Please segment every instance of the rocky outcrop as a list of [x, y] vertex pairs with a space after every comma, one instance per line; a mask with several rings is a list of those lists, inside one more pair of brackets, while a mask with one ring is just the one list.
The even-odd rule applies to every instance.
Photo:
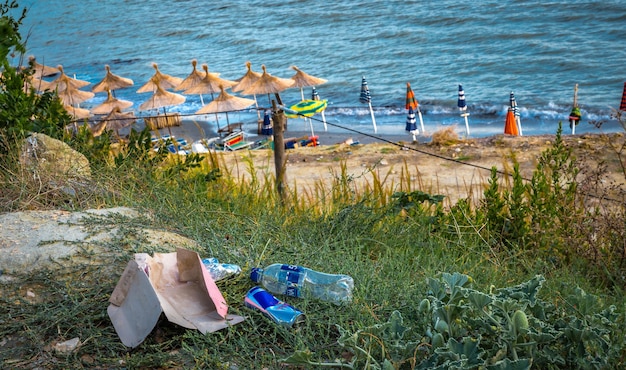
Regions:
[[49, 189], [62, 189], [65, 193], [74, 194], [79, 186], [85, 188], [91, 179], [91, 173], [90, 164], [87, 158], [82, 154], [73, 149], [67, 144], [61, 141], [40, 133], [32, 133], [29, 137], [25, 139], [20, 155], [20, 161], [22, 168], [32, 175], [33, 180], [39, 182]]
[[10, 281], [14, 276], [43, 268], [52, 264], [57, 265], [69, 264], [78, 252], [88, 251], [91, 256], [114, 253], [110, 247], [122, 248], [122, 243], [136, 243], [134, 247], [140, 250], [170, 252], [179, 247], [198, 250], [199, 246], [195, 241], [172, 233], [140, 227], [140, 222], [137, 227], [130, 227], [131, 221], [141, 216], [138, 211], [128, 208], [110, 208], [77, 212], [70, 212], [57, 210], [47, 211], [29, 211], [0, 214], [0, 281]]

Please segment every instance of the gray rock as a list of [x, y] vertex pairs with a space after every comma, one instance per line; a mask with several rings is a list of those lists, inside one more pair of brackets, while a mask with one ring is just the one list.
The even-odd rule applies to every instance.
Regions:
[[[58, 210], [46, 211], [29, 211], [0, 214], [0, 269], [2, 273], [0, 281], [11, 281], [14, 274], [27, 273], [54, 264], [64, 264], [61, 260], [74, 255], [83, 250], [96, 254], [112, 252], [105, 249], [104, 245], [115, 240], [130, 240], [137, 235], [123, 235], [119, 226], [120, 218], [111, 217], [115, 214], [132, 219], [141, 216], [136, 210], [121, 207], [117, 208], [90, 210], [83, 212], [71, 212]], [[197, 242], [176, 234], [150, 229], [130, 230], [125, 226], [124, 233], [141, 233], [145, 240], [145, 249], [172, 252], [178, 247], [199, 250]]]
[[90, 163], [84, 155], [76, 151], [65, 143], [40, 133], [32, 133], [29, 137], [25, 139], [20, 156], [20, 163], [25, 170], [32, 174], [33, 181], [39, 182], [48, 188], [57, 189], [69, 195], [75, 195], [77, 188], [86, 188], [91, 179]]

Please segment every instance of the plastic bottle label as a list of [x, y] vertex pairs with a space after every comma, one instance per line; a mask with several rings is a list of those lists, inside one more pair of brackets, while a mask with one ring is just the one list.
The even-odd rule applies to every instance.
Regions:
[[300, 297], [300, 287], [298, 286], [298, 282], [300, 277], [300, 273], [303, 269], [301, 267], [294, 265], [282, 265], [281, 270], [286, 270], [286, 279], [287, 287], [285, 293], [285, 295], [293, 297]]

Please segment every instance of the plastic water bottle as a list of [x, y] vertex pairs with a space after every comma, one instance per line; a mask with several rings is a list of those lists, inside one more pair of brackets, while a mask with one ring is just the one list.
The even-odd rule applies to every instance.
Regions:
[[219, 261], [217, 258], [212, 257], [208, 258], [202, 259], [202, 263], [212, 277], [214, 281], [217, 281], [240, 273], [241, 269], [238, 265], [221, 263]]
[[249, 277], [255, 282], [260, 283], [269, 291], [275, 294], [281, 294], [294, 297], [312, 297], [338, 304], [352, 300], [352, 292], [354, 285], [353, 278], [347, 275], [330, 274], [320, 272], [300, 266], [283, 264], [273, 264], [263, 269], [261, 268], [253, 268]]

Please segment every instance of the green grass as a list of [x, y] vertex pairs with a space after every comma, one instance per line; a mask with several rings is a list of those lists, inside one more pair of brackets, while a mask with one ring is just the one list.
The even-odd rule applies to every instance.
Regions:
[[[338, 345], [343, 333], [364, 333], [388, 322], [397, 310], [404, 317], [403, 325], [411, 328], [400, 341], [424, 343], [418, 348], [434, 355], [427, 332], [434, 323], [417, 307], [429, 294], [428, 279], [458, 272], [473, 277], [473, 287], [481, 292], [518, 285], [541, 273], [547, 280], [539, 296], [569, 315], [574, 311], [569, 300], [579, 287], [599, 298], [593, 309], [599, 313], [614, 304], [619, 316], [609, 336], [608, 367], [623, 367], [625, 360], [623, 285], [603, 279], [601, 273], [589, 274], [598, 267], [587, 260], [554, 261], [544, 252], [536, 254], [517, 244], [498, 243], [497, 232], [486, 233], [487, 226], [501, 219], [484, 219], [478, 205], [463, 206], [462, 202], [446, 210], [415, 181], [404, 178], [397, 184], [390, 184], [385, 174], [374, 171], [373, 181], [358, 189], [342, 165], [329, 192], [318, 186], [315, 191], [302, 194], [292, 191], [283, 205], [273, 186], [270, 168], [263, 179], [243, 178], [223, 167], [218, 156], [193, 159], [168, 158], [159, 162], [131, 153], [115, 166], [103, 165], [94, 172], [103, 190], [96, 194], [80, 194], [71, 202], [50, 200], [48, 194], [39, 194], [26, 177], [13, 179], [16, 167], [8, 160], [3, 163], [4, 199], [13, 198], [12, 209], [63, 207], [72, 210], [123, 205], [133, 207], [152, 216], [133, 221], [118, 219], [124, 236], [104, 246], [113, 253], [93, 256], [88, 252], [70, 269], [43, 270], [22, 278], [19, 284], [0, 286], [0, 337], [7, 341], [0, 349], [3, 368], [78, 368], [82, 367], [256, 369], [280, 369], [282, 361], [295, 353], [310, 353], [317, 364], [342, 358], [362, 365], [355, 348]], [[218, 283], [232, 313], [248, 317], [242, 324], [207, 335], [171, 324], [162, 317], [156, 328], [138, 348], [129, 351], [120, 342], [106, 313], [108, 298], [126, 264], [135, 252], [153, 252], [142, 237], [142, 228], [164, 229], [178, 233], [199, 242], [201, 257], [217, 257], [220, 261], [241, 265], [243, 275]], [[244, 308], [243, 296], [254, 285], [246, 276], [250, 268], [275, 263], [300, 264], [323, 272], [350, 274], [355, 280], [354, 301], [344, 307], [313, 300], [279, 297], [306, 313], [307, 320], [295, 329], [281, 328], [257, 312]], [[66, 356], [53, 353], [50, 343], [79, 337], [83, 343], [77, 351]], [[393, 361], [397, 368], [415, 368], [422, 351]], [[29, 288], [44, 293], [31, 300], [24, 294]], [[380, 339], [387, 347], [397, 342]], [[242, 166], [252, 166], [252, 161], [244, 159]], [[561, 368], [574, 366], [572, 360]]]

